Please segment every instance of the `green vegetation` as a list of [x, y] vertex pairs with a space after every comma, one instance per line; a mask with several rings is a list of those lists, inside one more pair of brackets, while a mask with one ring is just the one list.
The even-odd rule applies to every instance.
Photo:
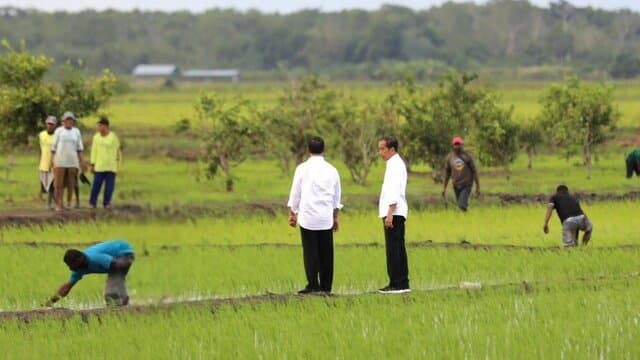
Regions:
[[[0, 208], [7, 210], [0, 234], [0, 261], [7, 270], [0, 274], [0, 347], [7, 358], [71, 357], [79, 352], [90, 358], [108, 358], [134, 352], [143, 358], [208, 357], [263, 358], [496, 357], [521, 353], [523, 358], [558, 357], [632, 357], [637, 351], [639, 296], [637, 226], [637, 181], [624, 179], [624, 153], [638, 144], [639, 88], [635, 83], [618, 83], [605, 98], [622, 113], [617, 128], [598, 140], [590, 180], [584, 175], [582, 154], [565, 158], [563, 150], [578, 149], [579, 142], [551, 147], [548, 129], [538, 121], [548, 83], [486, 85], [478, 80], [463, 87], [458, 96], [480, 94], [477, 102], [457, 102], [456, 95], [430, 84], [420, 84], [424, 97], [394, 98], [390, 85], [363, 83], [326, 83], [311, 77], [284, 90], [284, 84], [213, 85], [165, 90], [136, 89], [116, 97], [105, 109], [124, 144], [125, 164], [118, 176], [115, 217], [102, 221], [103, 211], [72, 224], [45, 211], [37, 199], [37, 149], [18, 148], [20, 154], [9, 158], [0, 175]], [[386, 282], [382, 224], [374, 210], [385, 167], [374, 150], [377, 135], [407, 126], [395, 111], [396, 99], [442, 105], [443, 113], [458, 105], [480, 116], [469, 121], [468, 149], [484, 156], [480, 174], [485, 198], [472, 200], [470, 211], [462, 215], [450, 199], [440, 200], [441, 184], [434, 183], [429, 165], [413, 161], [408, 188], [410, 207], [407, 235], [411, 284], [415, 292], [408, 296], [392, 297], [371, 294]], [[264, 295], [291, 294], [305, 285], [298, 229], [287, 226], [285, 206], [295, 162], [304, 158], [303, 136], [317, 133], [327, 138], [327, 157], [342, 174], [344, 208], [336, 238], [334, 291], [338, 296], [328, 298]], [[136, 250], [136, 261], [127, 280], [133, 307], [119, 310], [79, 310], [101, 308], [104, 276], [87, 275], [59, 305], [68, 309], [33, 312], [70, 274], [61, 259], [65, 249], [113, 238], [128, 238]], [[582, 206], [594, 224], [594, 238], [587, 248], [560, 250], [560, 226], [554, 218], [549, 236], [541, 232], [546, 199], [560, 182], [583, 194]], [[222, 159], [237, 161], [229, 176], [212, 177], [212, 163], [222, 167]], [[9, 215], [53, 222], [17, 226]], [[446, 131], [432, 138], [446, 151], [450, 136]], [[459, 289], [462, 282], [481, 283], [482, 290]], [[96, 119], [86, 116], [81, 122], [89, 127]], [[91, 139], [92, 129], [84, 129], [85, 140]], [[235, 104], [243, 104], [242, 110], [228, 110]], [[504, 176], [505, 163], [509, 166], [510, 178]], [[89, 189], [81, 187], [83, 202]], [[512, 125], [523, 132], [509, 133]]]
[[370, 12], [358, 10], [324, 13], [317, 10], [307, 10], [285, 15], [215, 9], [200, 14], [147, 12], [89, 11], [77, 13], [21, 11], [15, 16], [5, 15], [0, 22], [0, 33], [13, 42], [24, 40], [32, 51], [48, 53], [62, 63], [71, 57], [84, 59], [89, 68], [96, 70], [108, 67], [120, 74], [128, 74], [137, 63], [175, 63], [185, 68], [218, 66], [239, 68], [248, 72], [269, 71], [267, 75], [252, 75], [257, 77], [285, 78], [289, 71], [318, 71], [348, 79], [397, 79], [412, 71], [424, 79], [436, 76], [450, 66], [466, 70], [483, 68], [498, 75], [500, 68], [504, 76], [518, 76], [530, 79], [560, 77], [569, 69], [601, 78], [609, 72], [618, 78], [637, 75], [638, 43], [637, 26], [640, 15], [627, 11], [616, 12], [576, 7], [565, 1], [555, 2], [548, 8], [539, 8], [526, 1], [502, 0], [480, 5], [450, 2], [422, 11], [389, 5]]
[[151, 309], [147, 313], [105, 314], [99, 317], [76, 318], [66, 321], [53, 319], [33, 320], [29, 323], [7, 322], [0, 324], [0, 344], [6, 357], [13, 358], [73, 357], [80, 353], [92, 358], [108, 358], [114, 354], [135, 352], [139, 357], [170, 358], [230, 357], [237, 358], [280, 358], [284, 356], [300, 358], [324, 358], [328, 356], [351, 358], [392, 357], [483, 357], [519, 353], [521, 358], [562, 357], [580, 358], [607, 357], [632, 357], [639, 351], [637, 339], [640, 335], [637, 310], [640, 287], [637, 280], [627, 280], [574, 285], [552, 284], [526, 295], [520, 287], [472, 292], [415, 293], [409, 296], [389, 297], [374, 295], [355, 297], [293, 299], [286, 301], [238, 304], [213, 308], [209, 306], [180, 306], [171, 310]]

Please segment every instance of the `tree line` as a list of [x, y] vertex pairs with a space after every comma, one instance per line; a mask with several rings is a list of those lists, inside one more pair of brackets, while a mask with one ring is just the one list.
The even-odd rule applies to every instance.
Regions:
[[275, 159], [284, 173], [289, 173], [292, 167], [302, 162], [306, 154], [306, 140], [312, 135], [320, 135], [331, 143], [332, 155], [343, 160], [354, 183], [365, 185], [371, 169], [377, 159], [377, 141], [383, 135], [394, 134], [401, 140], [401, 153], [409, 165], [420, 163], [430, 165], [435, 181], [440, 181], [446, 155], [451, 151], [450, 138], [463, 135], [482, 164], [503, 168], [506, 177], [510, 176], [510, 165], [522, 150], [528, 155], [530, 169], [538, 149], [544, 146], [565, 157], [580, 155], [590, 179], [593, 160], [600, 146], [610, 137], [620, 115], [613, 105], [612, 85], [585, 83], [575, 76], [550, 86], [539, 100], [544, 110], [521, 123], [513, 119], [513, 108], [505, 106], [494, 91], [477, 84], [478, 75], [452, 72], [443, 76], [435, 88], [423, 87], [410, 78], [396, 84], [380, 102], [359, 101], [331, 89], [314, 76], [309, 76], [286, 88], [274, 106], [260, 109], [246, 99], [225, 100], [214, 94], [202, 94], [196, 105], [197, 114], [206, 131], [202, 132], [203, 158], [210, 178], [222, 173], [228, 191], [233, 191], [234, 167], [253, 155]]
[[418, 77], [437, 77], [450, 68], [476, 71], [483, 67], [543, 66], [547, 65], [571, 67], [580, 74], [606, 74], [622, 78], [640, 75], [640, 14], [629, 11], [610, 11], [576, 7], [563, 0], [553, 3], [547, 8], [537, 7], [524, 0], [492, 0], [483, 5], [450, 2], [427, 10], [415, 11], [404, 7], [387, 5], [375, 11], [353, 10], [327, 13], [314, 10], [306, 10], [284, 15], [251, 11], [243, 12], [221, 9], [213, 9], [200, 14], [185, 12], [164, 13], [152, 12], [85, 11], [78, 13], [45, 13], [32, 10], [0, 11], [0, 34], [14, 44], [24, 40], [31, 51], [48, 54], [61, 64], [69, 60], [82, 59], [90, 70], [97, 71], [107, 67], [119, 74], [128, 74], [135, 65], [141, 63], [174, 63], [184, 67], [231, 67], [249, 71], [288, 71], [295, 70], [321, 72], [345, 77], [361, 75], [370, 78], [387, 78], [410, 69]]

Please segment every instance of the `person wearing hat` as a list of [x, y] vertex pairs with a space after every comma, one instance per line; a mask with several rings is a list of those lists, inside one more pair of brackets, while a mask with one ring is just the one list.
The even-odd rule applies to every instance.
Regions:
[[454, 137], [452, 141], [453, 151], [447, 157], [445, 167], [445, 173], [444, 188], [442, 192], [442, 197], [446, 198], [446, 191], [450, 179], [452, 182], [458, 207], [463, 211], [467, 211], [469, 199], [472, 189], [474, 181], [476, 185], [476, 195], [480, 197], [480, 189], [479, 178], [476, 166], [472, 156], [463, 149], [464, 141], [461, 137]]
[[64, 189], [67, 189], [69, 196], [68, 198], [70, 203], [70, 196], [75, 189], [78, 177], [78, 170], [86, 171], [86, 165], [83, 153], [84, 148], [80, 131], [75, 126], [75, 115], [71, 112], [65, 112], [62, 118], [63, 122], [63, 126], [58, 128], [54, 133], [54, 139], [51, 150], [53, 159], [54, 175], [54, 183], [56, 202], [56, 211], [61, 212], [63, 208], [63, 201]]
[[92, 208], [96, 208], [99, 194], [104, 183], [104, 187], [103, 206], [107, 209], [111, 207], [111, 201], [113, 193], [115, 189], [116, 174], [120, 163], [122, 159], [121, 148], [119, 140], [115, 133], [110, 130], [110, 123], [108, 117], [101, 117], [97, 124], [98, 133], [94, 135], [91, 149], [90, 164], [90, 170], [94, 175], [94, 179], [91, 191], [90, 200], [90, 204]]
[[40, 199], [42, 200], [42, 194], [48, 194], [48, 208], [53, 207], [54, 194], [53, 183], [54, 177], [52, 169], [52, 154], [51, 149], [57, 124], [57, 118], [54, 116], [48, 116], [45, 121], [45, 127], [47, 128], [39, 133], [38, 137], [40, 148], [39, 178], [40, 180]]

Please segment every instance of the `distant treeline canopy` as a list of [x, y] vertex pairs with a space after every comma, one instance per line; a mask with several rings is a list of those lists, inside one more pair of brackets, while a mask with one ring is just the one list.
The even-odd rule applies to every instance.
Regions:
[[588, 8], [577, 8], [566, 2], [553, 3], [549, 8], [535, 7], [526, 1], [493, 0], [484, 5], [447, 3], [421, 12], [397, 6], [385, 6], [375, 12], [358, 10], [327, 13], [311, 10], [288, 14], [266, 14], [255, 11], [211, 10], [201, 14], [148, 12], [87, 11], [79, 13], [46, 13], [34, 11], [0, 11], [0, 37], [7, 37], [13, 44], [25, 39], [29, 50], [43, 52], [61, 62], [68, 59], [82, 58], [90, 69], [96, 70], [108, 67], [121, 74], [128, 73], [139, 63], [172, 63], [184, 68], [237, 68], [243, 70], [266, 70], [298, 68], [317, 71], [361, 64], [377, 64], [383, 61], [431, 61], [454, 67], [564, 65], [617, 72], [621, 77], [634, 74], [629, 69], [640, 65], [640, 14], [627, 11], [613, 12]]

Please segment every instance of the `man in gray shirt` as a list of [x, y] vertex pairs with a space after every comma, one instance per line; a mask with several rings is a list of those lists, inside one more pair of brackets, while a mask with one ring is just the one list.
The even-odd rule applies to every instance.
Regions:
[[445, 198], [448, 183], [451, 178], [454, 190], [458, 207], [463, 211], [467, 211], [469, 199], [474, 181], [476, 185], [476, 195], [480, 197], [480, 187], [478, 174], [476, 166], [472, 156], [463, 149], [464, 140], [460, 137], [455, 137], [452, 141], [453, 151], [447, 156], [445, 167], [445, 175], [444, 188], [442, 192], [442, 197]]
[[83, 154], [84, 148], [80, 131], [74, 125], [76, 119], [73, 113], [69, 112], [65, 112], [63, 116], [63, 126], [55, 130], [52, 148], [52, 154], [54, 174], [54, 184], [56, 200], [56, 211], [61, 212], [63, 208], [63, 199], [64, 187], [70, 194], [74, 191], [77, 181], [79, 168], [86, 171], [86, 165]]

